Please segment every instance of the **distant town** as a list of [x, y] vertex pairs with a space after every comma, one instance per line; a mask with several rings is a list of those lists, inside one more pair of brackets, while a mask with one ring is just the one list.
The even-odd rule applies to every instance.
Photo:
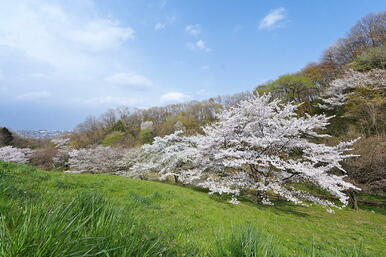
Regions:
[[70, 133], [70, 131], [60, 130], [16, 130], [15, 132], [19, 135], [26, 138], [52, 138], [57, 137]]

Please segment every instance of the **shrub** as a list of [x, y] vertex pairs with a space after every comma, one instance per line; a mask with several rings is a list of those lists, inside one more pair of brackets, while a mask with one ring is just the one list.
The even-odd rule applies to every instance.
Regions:
[[118, 145], [123, 143], [125, 137], [125, 133], [123, 132], [118, 131], [114, 131], [106, 136], [103, 140], [102, 144], [105, 146], [113, 146]]

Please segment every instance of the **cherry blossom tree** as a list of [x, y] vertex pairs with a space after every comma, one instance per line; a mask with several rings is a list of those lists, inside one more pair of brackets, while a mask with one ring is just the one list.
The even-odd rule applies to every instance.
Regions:
[[1, 161], [12, 162], [20, 163], [24, 164], [28, 162], [33, 152], [34, 151], [28, 148], [18, 148], [11, 146], [0, 147], [0, 159]]
[[265, 204], [272, 204], [268, 195], [278, 195], [297, 204], [303, 204], [307, 201], [328, 206], [335, 206], [332, 202], [320, 199], [310, 193], [296, 188], [293, 183], [307, 183], [315, 185], [337, 197], [344, 206], [348, 203], [348, 197], [344, 191], [358, 188], [344, 180], [345, 175], [338, 175], [338, 171], [345, 173], [340, 163], [344, 159], [355, 156], [345, 153], [355, 141], [341, 143], [334, 146], [328, 146], [317, 141], [329, 135], [318, 133], [328, 125], [329, 116], [321, 115], [298, 117], [296, 111], [299, 105], [290, 103], [281, 104], [279, 99], [273, 101], [269, 94], [243, 101], [238, 105], [222, 112], [215, 123], [204, 128], [205, 138], [200, 141], [199, 147], [202, 155], [215, 162], [219, 168], [201, 185], [208, 188], [213, 193], [225, 193], [233, 195], [232, 203], [237, 203], [236, 197], [242, 190], [247, 189], [259, 192], [260, 201]]
[[199, 141], [202, 139], [202, 136], [192, 136], [190, 137], [182, 136], [183, 132], [181, 129], [172, 134], [162, 137], [156, 137], [152, 144], [147, 144], [142, 147], [145, 157], [142, 161], [134, 165], [131, 170], [145, 174], [148, 172], [153, 171], [158, 173], [161, 180], [163, 180], [169, 177], [173, 177], [176, 183], [191, 184], [196, 180], [200, 178], [202, 172], [202, 168], [206, 165], [202, 165], [203, 159], [200, 160], [201, 164], [198, 164], [200, 153], [198, 146]]
[[360, 87], [366, 87], [370, 85], [377, 87], [386, 87], [386, 70], [375, 69], [368, 72], [364, 73], [352, 70], [348, 70], [343, 77], [335, 80], [330, 83], [330, 85], [322, 95], [321, 99], [323, 103], [318, 105], [321, 109], [332, 110], [341, 106], [345, 104], [349, 94], [351, 94], [354, 89]]
[[97, 146], [96, 148], [85, 149], [73, 150], [69, 152], [69, 159], [68, 163], [70, 168], [70, 173], [81, 173], [85, 172], [94, 173], [111, 173], [120, 171], [125, 168], [122, 165], [122, 160], [125, 154], [125, 150], [118, 148], [105, 147], [101, 146]]
[[70, 140], [69, 138], [56, 138], [51, 140], [51, 141], [55, 146], [57, 150], [57, 151], [54, 157], [53, 158], [53, 163], [54, 163], [56, 167], [64, 167], [68, 166], [69, 158], [70, 158], [69, 154], [73, 149], [68, 145]]

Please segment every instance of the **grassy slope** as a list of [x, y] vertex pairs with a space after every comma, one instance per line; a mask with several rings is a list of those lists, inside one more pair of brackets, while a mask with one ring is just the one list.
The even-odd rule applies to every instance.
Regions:
[[5, 170], [12, 171], [12, 176], [7, 178], [12, 187], [0, 193], [0, 211], [11, 201], [22, 204], [26, 201], [62, 201], [69, 200], [80, 191], [96, 191], [101, 193], [114, 204], [129, 211], [134, 211], [139, 218], [154, 231], [159, 232], [174, 240], [181, 249], [200, 249], [201, 254], [207, 253], [213, 247], [214, 239], [230, 232], [232, 228], [248, 223], [252, 224], [262, 231], [273, 236], [281, 243], [283, 248], [288, 255], [299, 256], [309, 255], [312, 248], [321, 256], [345, 256], [344, 249], [361, 248], [361, 252], [369, 256], [386, 256], [384, 238], [386, 238], [386, 214], [379, 212], [367, 211], [337, 210], [335, 214], [330, 214], [318, 207], [301, 207], [288, 204], [281, 204], [272, 207], [256, 206], [251, 203], [242, 203], [238, 205], [232, 205], [208, 194], [187, 188], [157, 182], [133, 180], [109, 175], [72, 175], [54, 172], [41, 171], [30, 167], [13, 164], [5, 164], [0, 162], [0, 173]]

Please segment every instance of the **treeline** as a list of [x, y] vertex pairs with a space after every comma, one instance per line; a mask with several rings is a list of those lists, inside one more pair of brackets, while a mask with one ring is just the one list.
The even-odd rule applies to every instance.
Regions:
[[175, 104], [159, 107], [154, 107], [147, 109], [130, 109], [126, 107], [119, 107], [115, 109], [110, 109], [98, 118], [94, 117], [89, 117], [82, 123], [77, 126], [71, 136], [71, 141], [70, 145], [76, 148], [82, 148], [94, 146], [101, 144], [105, 146], [129, 147], [133, 147], [147, 143], [151, 143], [154, 137], [159, 136], [164, 136], [174, 132], [178, 126], [186, 128], [186, 133], [189, 135], [202, 132], [199, 129], [206, 124], [212, 122], [216, 119], [216, 114], [222, 109], [235, 104], [252, 96], [251, 91], [227, 96], [220, 96], [202, 101], [193, 101], [185, 103]]

